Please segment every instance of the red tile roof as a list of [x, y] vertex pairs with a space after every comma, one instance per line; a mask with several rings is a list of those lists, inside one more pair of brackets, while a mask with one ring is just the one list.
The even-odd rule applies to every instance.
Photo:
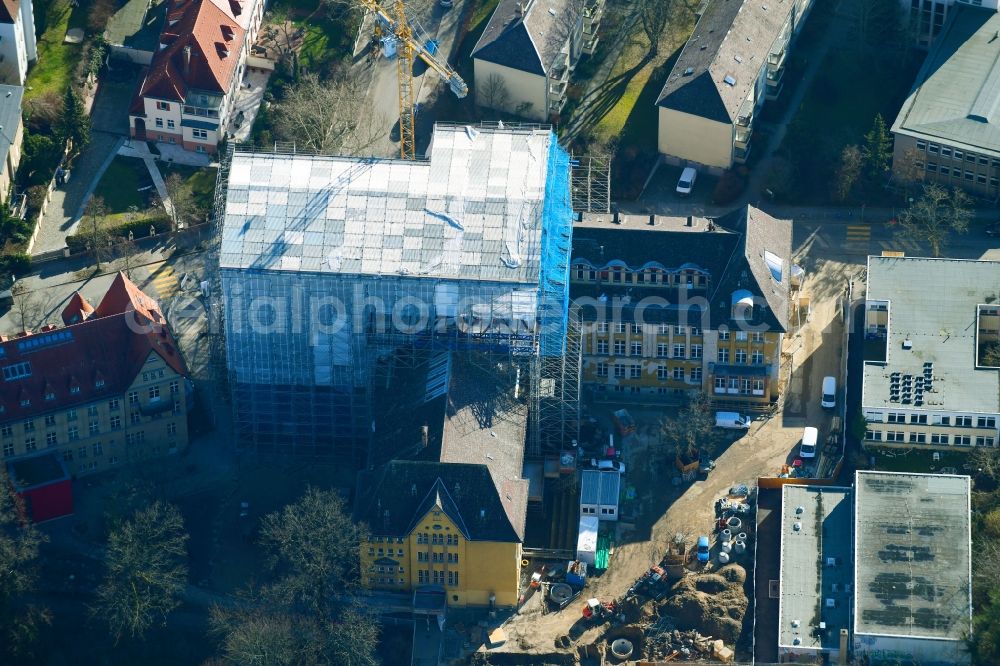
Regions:
[[2, 0], [0, 3], [0, 23], [10, 24], [14, 24], [17, 22], [19, 15], [19, 0]]
[[156, 302], [143, 293], [120, 272], [95, 312], [85, 320], [57, 330], [16, 338], [0, 344], [0, 365], [5, 371], [22, 363], [29, 363], [30, 374], [12, 379], [0, 378], [0, 421], [18, 420], [69, 407], [123, 394], [139, 372], [151, 353], [158, 354], [178, 374], [187, 375], [186, 367]]
[[75, 292], [61, 314], [61, 318], [65, 325], [69, 325], [82, 322], [94, 312], [94, 308], [83, 297], [79, 292]]
[[[167, 47], [156, 52], [130, 109], [132, 114], [142, 114], [144, 110], [142, 100], [145, 96], [183, 102], [190, 87], [225, 94], [229, 89], [236, 67], [245, 32], [233, 15], [228, 2], [209, 0], [171, 0], [159, 42]], [[190, 64], [185, 74], [186, 47], [190, 47]]]

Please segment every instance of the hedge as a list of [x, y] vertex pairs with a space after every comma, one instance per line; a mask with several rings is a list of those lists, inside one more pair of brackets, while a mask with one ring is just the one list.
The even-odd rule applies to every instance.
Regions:
[[[115, 238], [126, 238], [131, 230], [135, 240], [150, 236], [149, 229], [153, 225], [157, 234], [171, 231], [171, 221], [167, 216], [141, 219], [106, 229], [108, 236]], [[66, 236], [66, 244], [71, 253], [85, 252], [90, 238], [85, 232]], [[84, 219], [83, 224], [88, 223]]]

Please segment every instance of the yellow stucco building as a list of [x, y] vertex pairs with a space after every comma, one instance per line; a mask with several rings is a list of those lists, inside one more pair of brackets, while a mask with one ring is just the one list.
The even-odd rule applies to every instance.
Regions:
[[669, 401], [690, 392], [706, 392], [722, 408], [746, 409], [761, 408], [778, 398], [781, 342], [788, 325], [791, 272], [791, 222], [774, 219], [751, 206], [715, 220], [696, 218], [661, 218], [637, 217], [587, 216], [575, 225], [571, 269], [571, 298], [579, 307], [582, 320], [583, 383], [598, 392], [616, 393], [648, 400], [655, 396]]
[[[462, 353], [451, 353], [442, 387], [433, 397], [426, 392], [428, 366], [397, 371], [391, 400], [378, 401], [385, 409], [375, 411], [373, 457], [389, 456], [395, 459], [360, 476], [354, 518], [368, 525], [372, 537], [360, 545], [362, 581], [369, 589], [413, 593], [433, 591], [449, 606], [483, 606], [510, 607], [517, 604], [528, 499], [528, 481], [523, 478], [524, 450], [528, 411], [523, 390], [517, 391], [517, 379], [492, 370], [482, 358], [476, 363]], [[413, 425], [427, 423], [422, 429]]]

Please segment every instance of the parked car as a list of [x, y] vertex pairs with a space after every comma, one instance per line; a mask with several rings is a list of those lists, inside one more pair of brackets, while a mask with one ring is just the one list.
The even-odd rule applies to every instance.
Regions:
[[697, 543], [697, 549], [696, 553], [698, 562], [703, 563], [707, 563], [710, 558], [710, 544], [708, 536], [700, 536]]
[[625, 474], [625, 466], [623, 462], [610, 460], [602, 460], [592, 459], [591, 462], [592, 467], [602, 471], [615, 471], [621, 474]]
[[716, 427], [730, 429], [749, 429], [751, 421], [749, 417], [741, 415], [735, 412], [720, 411], [716, 413]]
[[676, 188], [677, 193], [683, 196], [687, 196], [692, 192], [697, 176], [697, 171], [692, 167], [684, 167]]
[[822, 389], [821, 407], [827, 409], [831, 409], [836, 407], [836, 378], [832, 376], [827, 376], [823, 378]]
[[986, 235], [992, 237], [1000, 237], [1000, 221], [986, 225], [985, 231]]
[[799, 449], [799, 457], [804, 459], [816, 457], [818, 434], [818, 429], [814, 427], [805, 427], [803, 433]]

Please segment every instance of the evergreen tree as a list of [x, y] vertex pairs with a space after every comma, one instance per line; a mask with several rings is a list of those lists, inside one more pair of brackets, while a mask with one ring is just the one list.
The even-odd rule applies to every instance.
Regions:
[[91, 125], [91, 120], [87, 112], [83, 100], [71, 85], [65, 93], [63, 105], [63, 112], [58, 124], [57, 131], [62, 138], [72, 140], [74, 150], [80, 151], [86, 146], [90, 139]]
[[882, 115], [877, 113], [871, 130], [865, 136], [863, 153], [868, 175], [874, 180], [881, 180], [882, 176], [889, 170], [892, 161], [893, 149], [893, 139], [889, 133]]

